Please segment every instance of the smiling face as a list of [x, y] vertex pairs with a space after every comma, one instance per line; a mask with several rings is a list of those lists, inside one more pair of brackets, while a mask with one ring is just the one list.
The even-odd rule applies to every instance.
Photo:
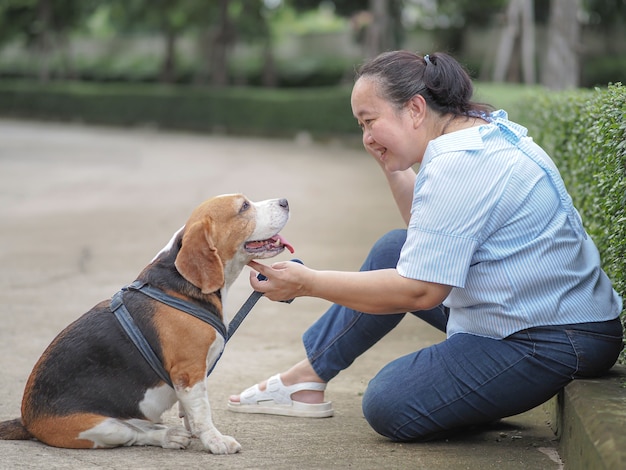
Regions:
[[387, 171], [402, 171], [421, 161], [428, 141], [423, 124], [426, 113], [426, 105], [423, 98], [417, 95], [400, 109], [381, 97], [376, 81], [365, 76], [358, 79], [353, 88], [351, 99], [352, 111], [363, 132], [363, 145], [368, 152], [381, 162]]

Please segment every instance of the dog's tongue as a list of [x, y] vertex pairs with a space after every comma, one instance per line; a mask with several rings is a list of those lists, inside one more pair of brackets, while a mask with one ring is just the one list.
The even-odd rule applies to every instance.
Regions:
[[295, 251], [293, 247], [282, 235], [278, 234], [275, 237], [276, 239], [290, 251], [290, 253], [294, 253], [294, 251]]

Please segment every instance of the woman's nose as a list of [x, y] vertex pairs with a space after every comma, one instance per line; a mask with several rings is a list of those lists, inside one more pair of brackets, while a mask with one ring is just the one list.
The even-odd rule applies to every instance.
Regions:
[[374, 143], [374, 140], [371, 135], [372, 134], [367, 131], [364, 131], [363, 134], [363, 143], [367, 145], [372, 145], [370, 144]]

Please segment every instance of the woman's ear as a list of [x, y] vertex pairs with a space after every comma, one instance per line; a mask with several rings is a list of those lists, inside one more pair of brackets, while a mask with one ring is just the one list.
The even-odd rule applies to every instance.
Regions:
[[427, 107], [426, 102], [422, 95], [418, 94], [414, 96], [408, 101], [407, 105], [411, 119], [413, 120], [413, 124], [414, 128], [419, 127], [425, 118], [426, 114]]

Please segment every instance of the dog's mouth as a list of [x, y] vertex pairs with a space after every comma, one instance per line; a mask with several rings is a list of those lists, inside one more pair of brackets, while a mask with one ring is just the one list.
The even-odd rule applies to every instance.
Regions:
[[249, 241], [244, 244], [244, 248], [249, 254], [258, 255], [262, 254], [267, 255], [273, 254], [274, 255], [282, 252], [285, 248], [292, 253], [295, 251], [292, 245], [283, 237], [279, 234], [274, 235], [274, 236], [264, 240], [253, 241]]

